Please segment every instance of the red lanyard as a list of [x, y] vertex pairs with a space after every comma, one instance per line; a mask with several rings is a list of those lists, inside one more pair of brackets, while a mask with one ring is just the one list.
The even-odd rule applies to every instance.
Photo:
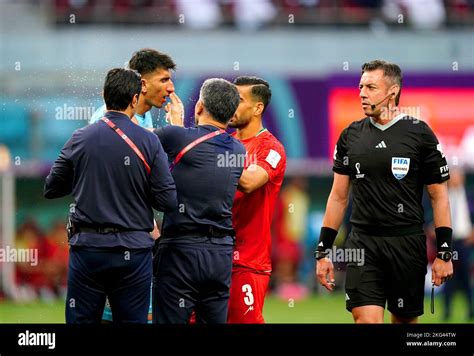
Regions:
[[148, 174], [152, 173], [151, 172], [151, 169], [140, 150], [135, 145], [126, 134], [111, 121], [103, 116], [102, 120], [120, 136], [133, 150], [142, 161], [143, 162]]
[[170, 165], [170, 171], [174, 170], [173, 169], [186, 153], [199, 144], [213, 137], [217, 136], [226, 132], [225, 130], [219, 129], [219, 130], [211, 132], [195, 140], [183, 148], [178, 154]]

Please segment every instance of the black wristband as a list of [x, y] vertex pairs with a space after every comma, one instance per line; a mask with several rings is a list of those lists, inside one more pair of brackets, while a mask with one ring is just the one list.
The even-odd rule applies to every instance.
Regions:
[[328, 227], [322, 227], [320, 232], [320, 236], [317, 248], [317, 251], [326, 251], [327, 249], [331, 249], [331, 248], [338, 233], [338, 231]]
[[437, 252], [441, 252], [448, 251], [452, 252], [452, 229], [449, 227], [439, 227], [435, 229], [436, 239], [437, 248]]

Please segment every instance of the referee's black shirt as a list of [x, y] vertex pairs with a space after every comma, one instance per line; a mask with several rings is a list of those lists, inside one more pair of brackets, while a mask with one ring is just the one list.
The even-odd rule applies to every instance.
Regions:
[[116, 233], [98, 234], [86, 232], [75, 234], [69, 244], [94, 247], [106, 247], [123, 246], [129, 248], [144, 248], [153, 246], [154, 242], [149, 233], [154, 229], [153, 208], [160, 211], [171, 211], [176, 205], [176, 187], [169, 171], [166, 155], [158, 138], [152, 133], [133, 123], [125, 114], [109, 111], [104, 115], [109, 119], [129, 137], [143, 154], [151, 169], [151, 174], [147, 173], [144, 164], [127, 143], [102, 120], [75, 131], [69, 141], [65, 144], [46, 179], [44, 193], [45, 198], [55, 198], [65, 196], [72, 192], [75, 205], [70, 218], [77, 224], [98, 227], [115, 227], [132, 231]]
[[352, 184], [353, 206], [351, 221], [352, 225], [370, 230], [374, 228], [385, 229], [421, 226], [424, 221], [424, 213], [422, 203], [423, 186], [436, 183], [440, 183], [449, 179], [449, 169], [440, 145], [434, 133], [426, 123], [412, 117], [401, 114], [383, 126], [368, 118], [354, 122], [342, 131], [335, 148], [333, 171], [339, 174], [348, 175]]

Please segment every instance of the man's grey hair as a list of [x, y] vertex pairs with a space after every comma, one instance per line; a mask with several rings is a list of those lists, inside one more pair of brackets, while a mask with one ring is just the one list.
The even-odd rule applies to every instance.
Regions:
[[215, 120], [226, 125], [234, 115], [240, 102], [240, 95], [235, 85], [224, 79], [220, 78], [212, 78], [206, 80], [203, 84], [200, 90], [200, 99], [202, 102], [204, 107]]

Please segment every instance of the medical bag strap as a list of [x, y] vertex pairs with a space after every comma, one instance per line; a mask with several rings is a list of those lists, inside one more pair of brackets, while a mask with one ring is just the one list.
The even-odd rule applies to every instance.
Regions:
[[201, 137], [200, 137], [189, 144], [180, 151], [174, 160], [170, 165], [170, 171], [172, 171], [176, 165], [182, 158], [186, 153], [199, 144], [213, 137], [215, 137], [226, 132], [225, 130], [219, 129], [221, 130], [214, 131], [205, 135]]
[[141, 152], [126, 134], [119, 128], [110, 120], [104, 117], [101, 119], [120, 136], [133, 150], [142, 161], [148, 174], [152, 173], [151, 172], [151, 169], [149, 165], [146, 161], [142, 153]]

